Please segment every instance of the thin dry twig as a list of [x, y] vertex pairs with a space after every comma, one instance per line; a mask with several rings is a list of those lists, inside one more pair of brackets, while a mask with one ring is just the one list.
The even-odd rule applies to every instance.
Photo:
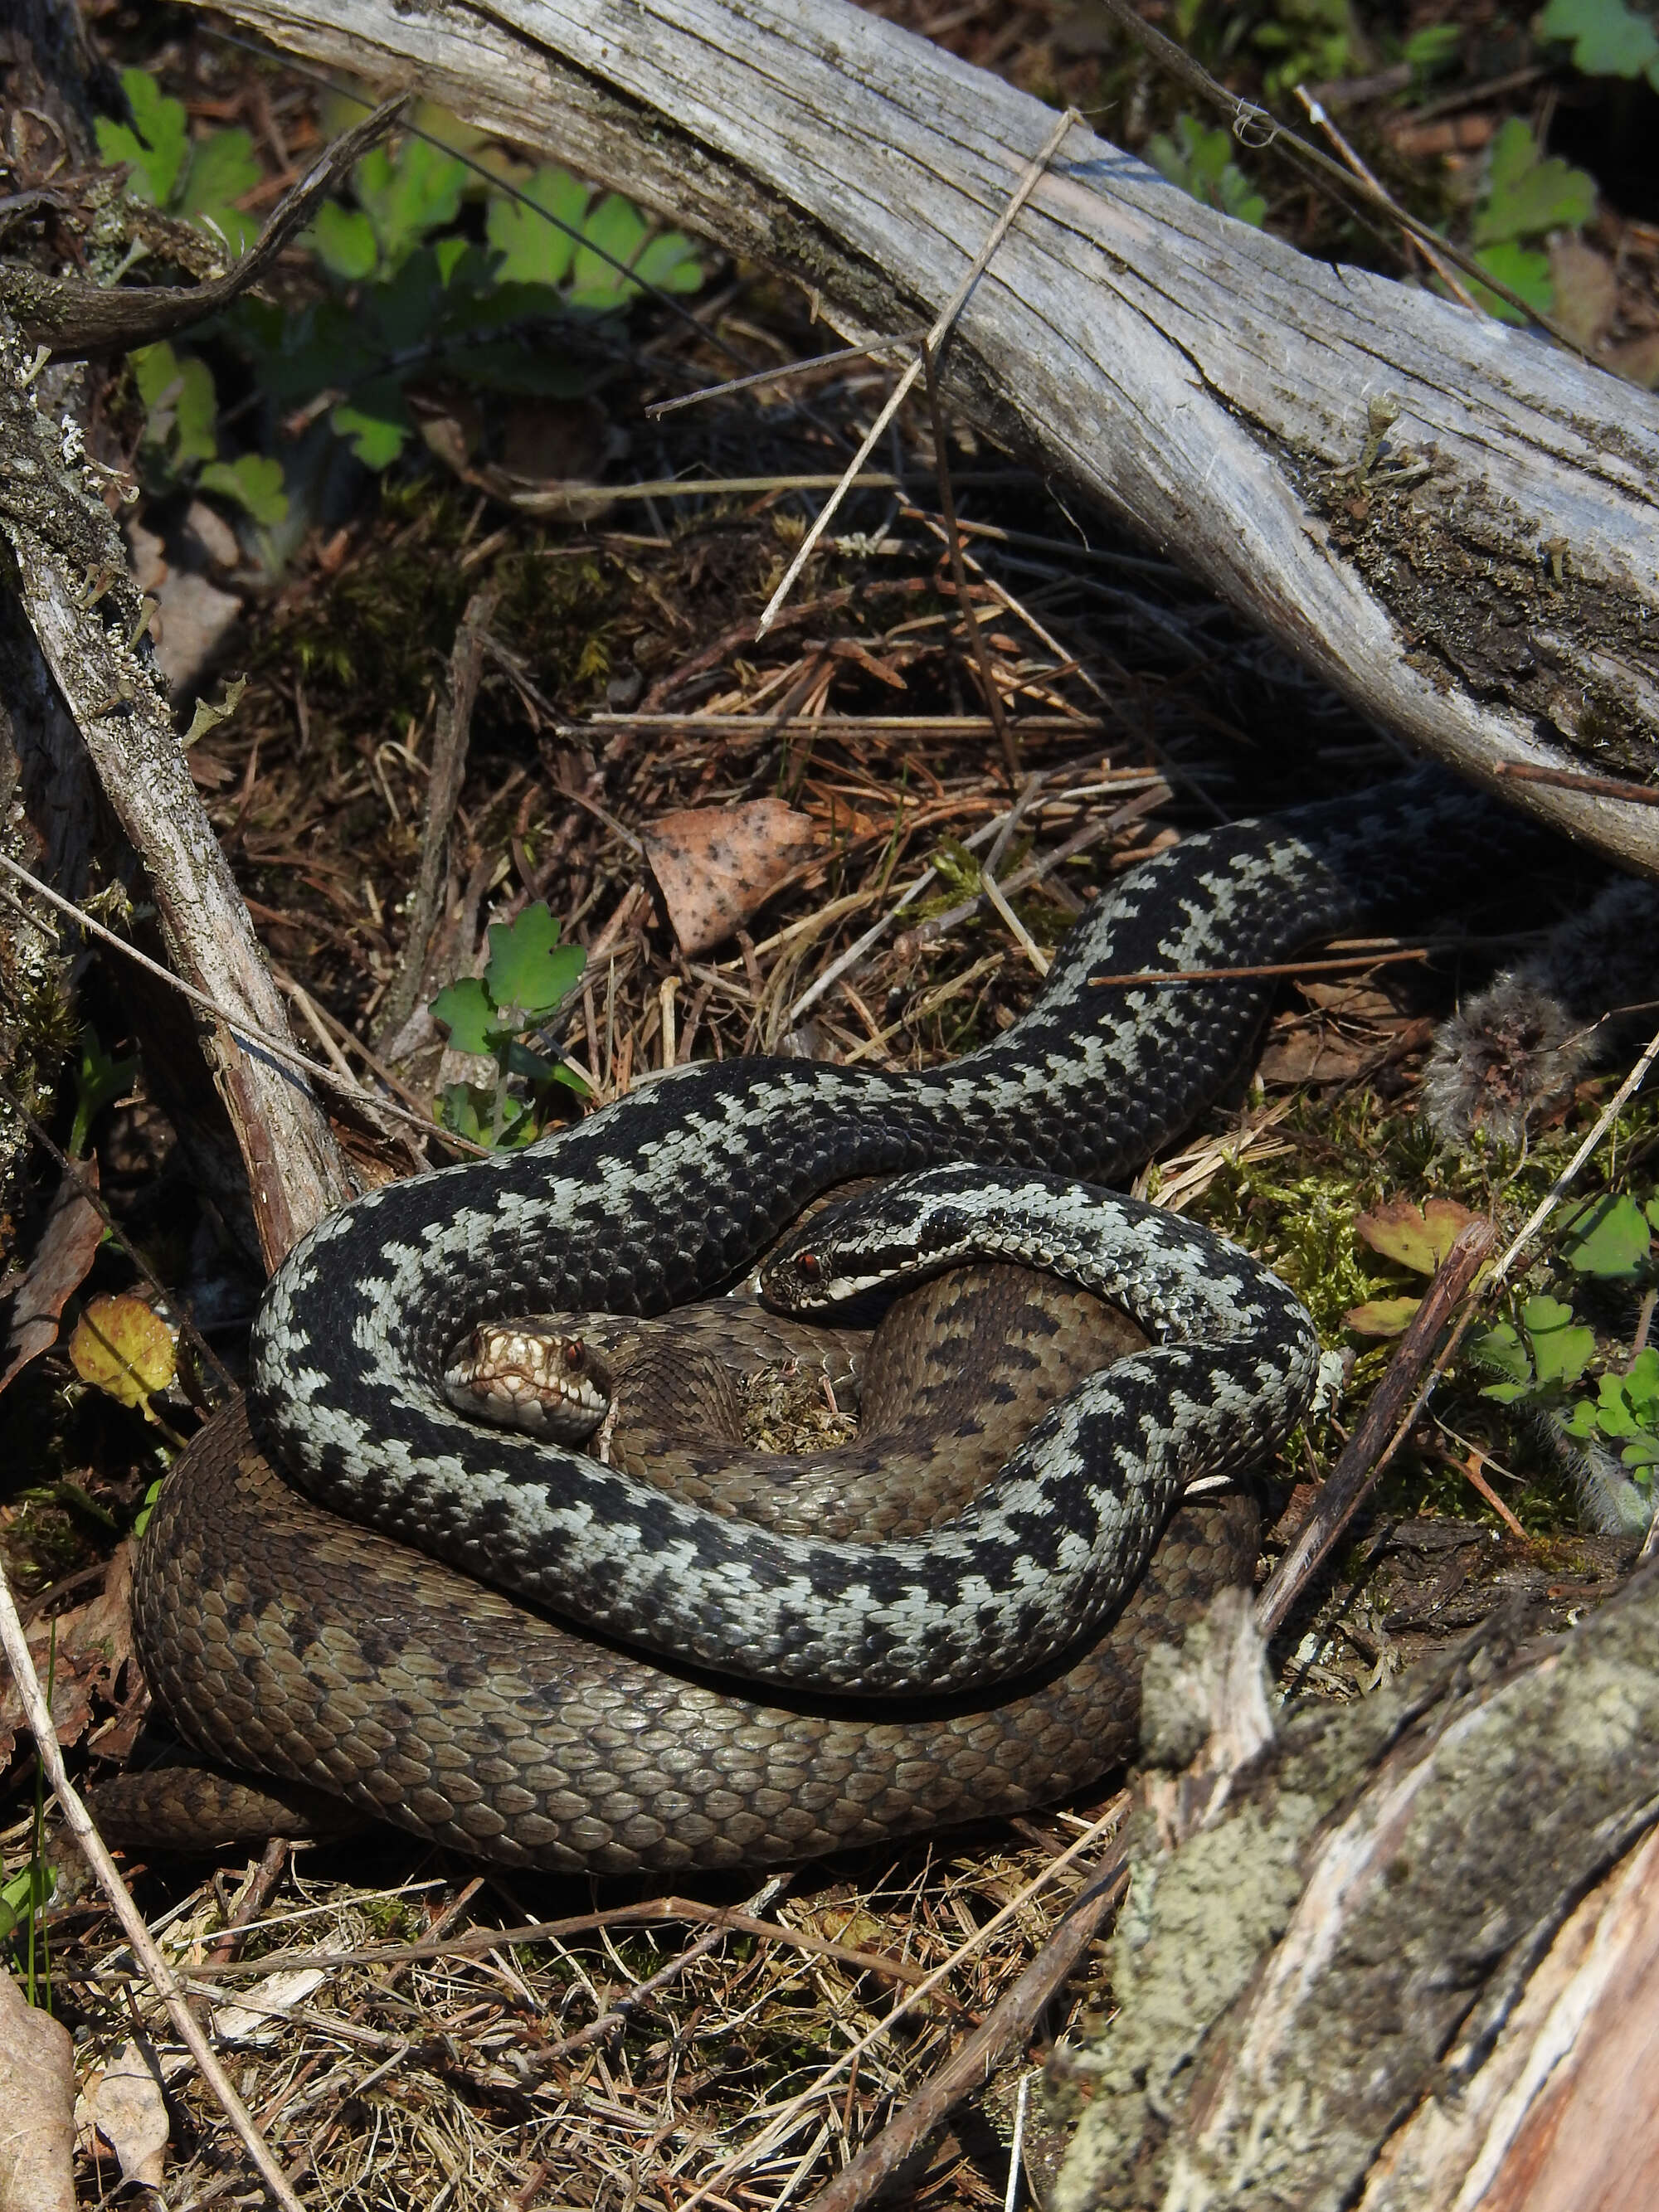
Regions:
[[842, 480], [807, 532], [756, 627], [756, 637], [763, 637], [770, 629], [799, 576], [860, 471], [920, 376], [927, 354], [939, 347], [953, 327], [969, 295], [1069, 131], [1082, 118], [1069, 107], [1060, 118], [1039, 152], [1032, 158], [987, 239], [924, 340], [922, 349], [898, 380], [846, 471]]
[[175, 2029], [283, 2212], [301, 2212], [301, 2202], [190, 2009], [186, 1998], [68, 1776], [46, 1696], [34, 1667], [3, 1565], [0, 1565], [0, 1640], [43, 1765], [65, 1821], [149, 1978], [162, 1999]]
[[1634, 805], [1659, 806], [1659, 786], [1636, 784], [1626, 780], [1598, 776], [1578, 771], [1557, 769], [1536, 763], [1502, 761], [1492, 763], [1493, 775], [1513, 780], [1534, 782]]
[[437, 716], [416, 884], [409, 900], [407, 931], [402, 956], [380, 1006], [374, 1040], [378, 1048], [397, 1035], [413, 1012], [422, 986], [427, 957], [440, 906], [446, 848], [465, 770], [474, 707], [486, 652], [489, 628], [501, 595], [500, 584], [491, 580], [471, 595], [458, 626], [449, 662], [447, 693]]
[[988, 713], [1000, 747], [1011, 790], [1017, 785], [1020, 772], [1018, 754], [992, 668], [984, 637], [971, 604], [963, 547], [947, 459], [947, 436], [939, 389], [936, 354], [931, 340], [924, 340], [920, 349], [933, 437], [941, 509], [945, 526], [948, 551], [959, 606]]
[[914, 337], [895, 334], [748, 374], [664, 401], [649, 404], [643, 410], [647, 419], [654, 420], [713, 399], [726, 398], [757, 386], [781, 382], [811, 371], [864, 359], [917, 343]]
[[1475, 1220], [1463, 1227], [1435, 1275], [1359, 1425], [1322, 1489], [1316, 1510], [1267, 1583], [1256, 1602], [1256, 1622], [1264, 1638], [1273, 1636], [1374, 1488], [1416, 1419], [1398, 1419], [1400, 1409], [1415, 1389], [1445, 1321], [1469, 1288], [1496, 1239], [1491, 1223]]
[[[1379, 195], [1386, 197], [1385, 191], [1374, 173], [1328, 115], [1320, 100], [1299, 82], [1293, 88], [1315, 126], [1323, 129], [1339, 155], [1356, 176]], [[1452, 264], [1439, 250], [1413, 238], [1409, 240], [1461, 304], [1480, 313], [1478, 302]]]
[[960, 2103], [982, 2087], [1009, 2051], [1024, 2043], [1112, 1911], [1121, 1903], [1129, 1884], [1127, 1863], [1121, 1859], [1100, 1875], [1068, 1911], [1028, 1968], [1000, 1999], [991, 2014], [874, 2141], [864, 2148], [838, 2177], [810, 2202], [805, 2212], [862, 2212], [862, 2209], [927, 2142]]
[[234, 1031], [246, 1043], [310, 1079], [361, 1103], [366, 1095], [376, 1111], [414, 1126], [423, 1134], [470, 1156], [487, 1157], [486, 1150], [447, 1130], [432, 1120], [365, 1092], [357, 1082], [299, 1051], [289, 1041], [275, 1037], [173, 973], [1, 852], [0, 866], [42, 899]]
[[1323, 972], [1342, 972], [1392, 964], [1424, 962], [1431, 957], [1431, 947], [1419, 946], [1346, 956], [1247, 967], [1198, 969], [1176, 971], [1146, 971], [1091, 976], [1091, 987], [1140, 988], [1213, 981], [1270, 979]]
[[896, 2004], [880, 2022], [851, 2044], [822, 2070], [810, 2087], [786, 2101], [757, 2139], [697, 2186], [679, 2208], [679, 2212], [693, 2212], [693, 2207], [719, 2195], [790, 2134], [799, 2116], [824, 2095], [830, 2082], [860, 2061], [962, 1963], [1054, 1881], [1055, 1877], [1121, 1822], [1127, 1802], [1121, 1796], [1103, 1815], [1092, 1823], [942, 1964]]

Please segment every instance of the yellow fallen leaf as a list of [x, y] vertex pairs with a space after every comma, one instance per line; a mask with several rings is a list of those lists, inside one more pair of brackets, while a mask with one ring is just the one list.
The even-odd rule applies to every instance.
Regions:
[[1420, 1208], [1408, 1200], [1393, 1200], [1372, 1212], [1355, 1217], [1355, 1233], [1370, 1247], [1385, 1257], [1422, 1274], [1432, 1274], [1445, 1259], [1460, 1231], [1475, 1218], [1468, 1208], [1449, 1199], [1439, 1197], [1429, 1199]]
[[1346, 1326], [1355, 1334], [1383, 1338], [1399, 1335], [1407, 1328], [1422, 1302], [1414, 1296], [1372, 1300], [1349, 1310], [1344, 1316]]
[[147, 1403], [151, 1394], [166, 1387], [175, 1372], [174, 1348], [167, 1326], [149, 1305], [130, 1294], [112, 1294], [92, 1299], [83, 1310], [68, 1345], [70, 1360], [80, 1377], [125, 1405], [141, 1409], [149, 1419], [155, 1418]]

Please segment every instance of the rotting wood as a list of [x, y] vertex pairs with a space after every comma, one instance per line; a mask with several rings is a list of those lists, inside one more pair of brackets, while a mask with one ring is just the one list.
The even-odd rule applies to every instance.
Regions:
[[[1636, 2147], [1654, 2138], [1629, 2058], [1654, 2032], [1656, 1917], [1639, 1886], [1659, 1808], [1652, 1769], [1659, 1570], [1649, 1569], [1569, 1635], [1528, 1645], [1523, 1607], [1352, 1707], [1309, 1706], [1275, 1725], [1246, 1598], [1218, 1606], [1181, 1655], [1156, 1654], [1145, 1685], [1151, 1775], [1130, 1832], [1132, 1893], [1113, 1943], [1116, 2020], [1055, 2070], [1091, 2090], [1054, 2203], [1058, 2212], [1362, 2203], [1374, 2212], [1563, 2212], [1571, 2202], [1631, 2212], [1651, 2199]], [[1597, 2105], [1628, 2113], [1628, 2142], [1609, 2142], [1595, 2121]], [[1639, 2008], [1620, 2024], [1609, 2000], [1618, 1990]], [[1562, 2130], [1573, 2137], [1577, 2164], [1556, 2157]], [[1607, 2180], [1607, 2191], [1586, 2188], [1587, 2163]], [[1583, 1922], [1579, 1902], [1606, 1881]]]
[[[946, 365], [957, 398], [1002, 441], [1067, 476], [1125, 516], [1367, 712], [1472, 775], [1490, 781], [1500, 761], [1649, 776], [1659, 762], [1659, 588], [1651, 553], [1659, 518], [1659, 402], [1534, 337], [1370, 272], [1319, 263], [1190, 200], [1133, 158], [1075, 128], [969, 302]], [[400, 88], [416, 86], [471, 120], [549, 153], [808, 284], [835, 327], [856, 342], [924, 323], [951, 290], [1054, 118], [1030, 96], [839, 0], [674, 0], [672, 7], [584, 0], [491, 0], [488, 9], [404, 10], [382, 0], [234, 0], [230, 12], [283, 46]], [[1659, 825], [1650, 811], [1579, 791], [1510, 780], [1505, 795], [1633, 868], [1659, 875]]]
[[[0, 526], [13, 557], [15, 591], [118, 820], [144, 864], [176, 966], [213, 1000], [271, 1035], [286, 1036], [286, 1019], [234, 879], [196, 792], [171, 711], [151, 671], [135, 649], [145, 612], [109, 512], [78, 478], [74, 416], [39, 404], [15, 340], [0, 329]], [[215, 1034], [218, 1081], [244, 1154], [263, 1253], [271, 1265], [349, 1188], [329, 1126], [302, 1081], [221, 1027]]]

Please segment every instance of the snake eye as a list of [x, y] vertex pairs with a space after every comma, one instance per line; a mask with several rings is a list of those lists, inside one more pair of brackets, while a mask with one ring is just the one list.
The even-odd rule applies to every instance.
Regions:
[[587, 1356], [585, 1346], [580, 1339], [566, 1340], [563, 1348], [563, 1357], [567, 1370], [573, 1373], [581, 1373], [587, 1364]]
[[802, 1279], [810, 1284], [816, 1284], [820, 1279], [822, 1273], [821, 1264], [817, 1255], [809, 1250], [797, 1255], [794, 1264]]

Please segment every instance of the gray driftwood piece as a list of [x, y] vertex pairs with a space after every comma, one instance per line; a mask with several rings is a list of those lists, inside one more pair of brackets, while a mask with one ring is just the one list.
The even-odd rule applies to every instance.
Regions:
[[[1659, 763], [1659, 402], [1538, 339], [1370, 273], [1324, 264], [1199, 205], [1127, 155], [1078, 126], [969, 302], [950, 358], [956, 396], [1002, 441], [1086, 486], [1379, 720], [1484, 780], [1504, 760], [1647, 777]], [[957, 283], [1055, 118], [1040, 102], [841, 0], [486, 0], [476, 6], [401, 8], [392, 0], [228, 0], [228, 12], [280, 45], [392, 88], [416, 87], [476, 122], [548, 152], [811, 287], [833, 325], [856, 337], [924, 328]], [[1624, 865], [1659, 875], [1659, 811], [1508, 781], [1507, 797], [1593, 841]], [[1399, 403], [1380, 466], [1356, 483], [1375, 402]]]

